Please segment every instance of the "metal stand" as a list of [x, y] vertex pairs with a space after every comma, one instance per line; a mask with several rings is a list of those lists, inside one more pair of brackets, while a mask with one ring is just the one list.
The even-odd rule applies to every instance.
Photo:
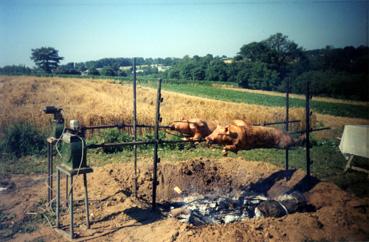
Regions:
[[[133, 136], [134, 134], [133, 141], [136, 142], [137, 140], [137, 117], [136, 90], [136, 58], [133, 58]], [[134, 196], [137, 197], [137, 191], [138, 187], [137, 180], [137, 145], [135, 145], [133, 146], [134, 156], [134, 183], [133, 188]]]
[[72, 240], [74, 237], [74, 221], [73, 198], [73, 176], [79, 175], [83, 175], [84, 190], [85, 196], [85, 204], [86, 220], [86, 224], [88, 229], [90, 228], [89, 213], [88, 197], [87, 180], [87, 173], [93, 172], [93, 169], [90, 167], [84, 167], [80, 169], [72, 169], [61, 165], [56, 166], [57, 172], [57, 185], [56, 208], [56, 229], [60, 229], [59, 216], [60, 218], [60, 174], [61, 172], [65, 174], [68, 180], [69, 178], [70, 192], [67, 187], [66, 194], [69, 200], [69, 204], [70, 222], [69, 228], [70, 227], [69, 235]]
[[[307, 177], [311, 177], [311, 165], [312, 163], [310, 155], [310, 134], [311, 132], [324, 130], [330, 129], [329, 127], [325, 127], [321, 128], [313, 129], [310, 128], [310, 120], [311, 116], [310, 105], [310, 101], [312, 97], [310, 93], [310, 81], [306, 81], [305, 104], [305, 121], [306, 125], [305, 130], [290, 132], [289, 131], [290, 134], [297, 133], [305, 133], [306, 137], [306, 147], [305, 145], [306, 151], [306, 167]], [[287, 133], [289, 128], [289, 123], [291, 123], [291, 121], [289, 121], [289, 94], [290, 84], [289, 79], [286, 84], [286, 108], [285, 129]], [[289, 168], [289, 153], [288, 146], [285, 151], [285, 163], [286, 175]]]
[[55, 137], [50, 137], [48, 138], [47, 139], [47, 152], [48, 164], [48, 168], [47, 191], [48, 192], [47, 199], [49, 205], [51, 206], [51, 202], [53, 197], [53, 148], [57, 140]]
[[162, 120], [160, 116], [160, 103], [164, 100], [161, 96], [161, 84], [162, 80], [160, 78], [158, 81], [157, 95], [156, 106], [155, 122], [154, 143], [153, 167], [153, 171], [152, 192], [152, 209], [156, 209], [156, 195], [158, 182], [157, 179], [157, 166], [159, 162], [160, 164], [160, 159], [158, 156], [158, 146], [160, 142], [159, 137], [159, 125]]

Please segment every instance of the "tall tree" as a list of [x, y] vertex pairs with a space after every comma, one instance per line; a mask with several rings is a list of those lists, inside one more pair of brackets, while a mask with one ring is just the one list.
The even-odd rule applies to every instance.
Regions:
[[36, 65], [47, 73], [50, 73], [57, 68], [59, 63], [59, 62], [64, 58], [59, 56], [58, 52], [59, 51], [54, 48], [50, 47], [40, 47], [42, 48], [32, 49], [32, 53], [31, 58], [35, 63]]
[[291, 65], [295, 65], [305, 59], [302, 48], [298, 46], [295, 42], [289, 40], [287, 36], [280, 33], [276, 33], [267, 39], [260, 42], [253, 42], [248, 44], [241, 47], [239, 54], [242, 59], [246, 61], [266, 63], [268, 66], [268, 68], [278, 73], [279, 80], [283, 80], [287, 75], [291, 66]]
[[269, 61], [270, 50], [267, 45], [263, 42], [253, 42], [242, 46], [239, 53], [240, 57], [248, 61], [256, 61], [265, 62], [265, 63]]
[[270, 51], [269, 56], [270, 54], [269, 62], [270, 60], [270, 68], [278, 72], [280, 80], [284, 79], [286, 77], [289, 65], [302, 61], [304, 59], [303, 52], [302, 48], [297, 45], [294, 41], [289, 40], [287, 36], [280, 33], [278, 33], [271, 36], [263, 42], [268, 47]]

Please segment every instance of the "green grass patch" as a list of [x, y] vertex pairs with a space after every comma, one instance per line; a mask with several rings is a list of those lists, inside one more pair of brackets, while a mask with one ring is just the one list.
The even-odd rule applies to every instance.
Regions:
[[20, 157], [25, 155], [40, 154], [45, 154], [46, 150], [46, 133], [36, 128], [31, 123], [23, 121], [19, 121], [21, 122], [14, 123], [2, 129], [2, 138], [0, 141], [0, 151], [7, 154], [12, 155], [16, 157]]
[[2, 176], [6, 176], [12, 174], [27, 174], [25, 175], [35, 174], [46, 173], [47, 171], [47, 159], [46, 155], [44, 156], [36, 155], [30, 156], [32, 155], [27, 155], [29, 156], [25, 156], [18, 158], [16, 158], [12, 156], [2, 156], [0, 159], [0, 177]]

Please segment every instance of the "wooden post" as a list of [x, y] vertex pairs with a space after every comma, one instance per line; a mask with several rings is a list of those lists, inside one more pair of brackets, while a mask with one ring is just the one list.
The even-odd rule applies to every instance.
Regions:
[[156, 209], [156, 202], [157, 182], [157, 165], [160, 161], [159, 157], [158, 156], [159, 134], [159, 125], [161, 120], [160, 113], [160, 103], [162, 102], [161, 91], [161, 84], [162, 80], [160, 78], [158, 81], [157, 93], [156, 108], [155, 120], [154, 143], [153, 165], [153, 171], [152, 192], [152, 209]]
[[[136, 58], [133, 58], [133, 131], [134, 135], [133, 140], [135, 143], [137, 140], [137, 112], [136, 93]], [[135, 145], [133, 146], [134, 156], [134, 186], [133, 188], [134, 196], [137, 197], [137, 191], [138, 187], [137, 182], [137, 145]]]

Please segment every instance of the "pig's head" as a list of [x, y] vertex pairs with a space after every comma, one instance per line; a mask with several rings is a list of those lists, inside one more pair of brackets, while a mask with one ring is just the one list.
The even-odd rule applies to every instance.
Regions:
[[205, 139], [208, 144], [220, 144], [224, 145], [228, 144], [232, 144], [237, 137], [237, 133], [230, 132], [230, 126], [228, 125], [223, 127], [223, 126], [218, 125], [216, 129], [208, 136]]
[[176, 121], [172, 122], [169, 126], [171, 130], [173, 130], [177, 131], [181, 133], [186, 133], [190, 132], [189, 129], [189, 121], [187, 120], [182, 120], [180, 121]]

